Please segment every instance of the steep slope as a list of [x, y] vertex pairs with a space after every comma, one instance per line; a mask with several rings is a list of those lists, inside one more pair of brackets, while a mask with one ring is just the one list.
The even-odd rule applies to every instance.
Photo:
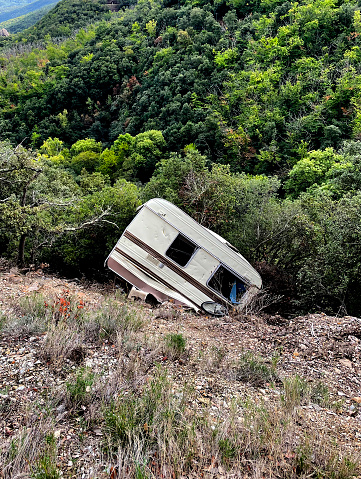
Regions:
[[[125, 206], [117, 204], [118, 192], [125, 185], [136, 192], [137, 200], [158, 196], [170, 199], [242, 250], [277, 286], [275, 292], [297, 311], [325, 310], [332, 313], [361, 311], [360, 295], [361, 245], [359, 224], [361, 215], [361, 13], [359, 1], [327, 0], [287, 2], [281, 0], [159, 1], [119, 2], [120, 10], [112, 13], [109, 6], [100, 2], [63, 0], [32, 29], [0, 40], [0, 139], [40, 149], [44, 174], [35, 183], [27, 170], [9, 177], [8, 184], [16, 188], [1, 191], [0, 249], [10, 255], [21, 250], [20, 258], [66, 262], [82, 272], [81, 264], [97, 269], [104, 253], [102, 246], [119, 234], [115, 226], [65, 234], [63, 217], [77, 227], [95, 209], [101, 214], [113, 208], [122, 219]], [[47, 183], [64, 175], [87, 205], [76, 214], [75, 203], [61, 202], [61, 190], [52, 192], [62, 206], [69, 205], [70, 215], [42, 217], [49, 203]], [[26, 192], [32, 182], [40, 193], [36, 204]], [[1, 161], [6, 165], [9, 144], [2, 145]], [[25, 201], [15, 186], [22, 184], [25, 189]], [[56, 251], [48, 247], [58, 233]], [[24, 223], [14, 217], [15, 208]]]
[[69, 36], [73, 32], [94, 22], [103, 18], [105, 13], [109, 11], [104, 0], [94, 0], [90, 1], [78, 0], [62, 0], [32, 28], [24, 32], [25, 36], [28, 41], [38, 40], [44, 38], [46, 34], [52, 37]]
[[[37, 129], [42, 140], [55, 135], [68, 142], [87, 135], [104, 142], [113, 141], [121, 131], [134, 134], [151, 129], [162, 130], [171, 150], [193, 142], [211, 157], [231, 164], [235, 170], [264, 171], [283, 170], [302, 156], [302, 141], [306, 142], [309, 149], [339, 146], [343, 140], [358, 135], [359, 74], [358, 69], [359, 41], [359, 7], [355, 4], [342, 2], [338, 5], [322, 0], [312, 4], [303, 2], [294, 6], [277, 1], [267, 7], [265, 2], [253, 5], [253, 15], [248, 15], [248, 5], [233, 5], [217, 7], [167, 6], [157, 2], [140, 2], [134, 9], [111, 15], [100, 2], [83, 3], [79, 0], [63, 0], [33, 28], [25, 32], [28, 42], [41, 39], [48, 34], [52, 37], [66, 36], [89, 23], [102, 19], [113, 19], [93, 29], [92, 38], [80, 46], [76, 44], [63, 55], [60, 44], [53, 47], [55, 58], [48, 57], [42, 68], [35, 68], [45, 87], [22, 85], [23, 79], [6, 78], [12, 59], [2, 75], [4, 85], [16, 83], [19, 89], [3, 88], [1, 135], [17, 141], [30, 136]], [[61, 126], [55, 118], [67, 110], [68, 127]], [[53, 72], [61, 66], [62, 74], [54, 79]]]
[[0, 472], [5, 479], [23, 474], [52, 477], [80, 478], [189, 477], [228, 479], [242, 477], [285, 478], [316, 477], [352, 479], [360, 475], [361, 433], [360, 392], [360, 319], [350, 317], [338, 318], [318, 314], [287, 321], [279, 316], [259, 317], [255, 314], [239, 317], [212, 318], [194, 315], [168, 304], [156, 309], [132, 304], [109, 287], [107, 291], [98, 285], [87, 286], [48, 275], [42, 270], [21, 275], [18, 271], [4, 268], [0, 275], [1, 290], [0, 380], [6, 387], [1, 390]]

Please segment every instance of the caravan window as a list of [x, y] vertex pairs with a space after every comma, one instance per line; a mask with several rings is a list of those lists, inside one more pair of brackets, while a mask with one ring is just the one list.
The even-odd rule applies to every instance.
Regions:
[[197, 245], [189, 240], [183, 235], [180, 232], [171, 245], [165, 254], [179, 265], [183, 267], [187, 264], [193, 255], [197, 248]]
[[215, 271], [215, 272], [208, 282], [208, 286], [214, 290], [219, 293], [229, 301], [236, 305], [240, 300], [241, 296], [245, 293], [246, 289], [246, 285], [243, 281], [222, 265]]

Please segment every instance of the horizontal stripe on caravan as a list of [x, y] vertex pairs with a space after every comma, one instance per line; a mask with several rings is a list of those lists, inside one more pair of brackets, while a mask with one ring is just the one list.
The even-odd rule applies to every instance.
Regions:
[[140, 247], [145, 251], [150, 254], [174, 272], [180, 276], [201, 292], [216, 302], [220, 302], [224, 305], [229, 306], [229, 303], [219, 296], [206, 286], [201, 283], [180, 268], [171, 261], [159, 253], [127, 230], [122, 234], [128, 239]]
[[171, 290], [179, 294], [185, 298], [195, 306], [198, 308], [201, 307], [198, 305], [192, 300], [175, 288], [142, 264], [123, 251], [121, 250], [117, 247], [113, 249], [118, 253], [125, 257], [128, 261], [134, 264], [138, 269], [142, 270], [151, 277], [155, 278], [154, 279], [162, 284]]

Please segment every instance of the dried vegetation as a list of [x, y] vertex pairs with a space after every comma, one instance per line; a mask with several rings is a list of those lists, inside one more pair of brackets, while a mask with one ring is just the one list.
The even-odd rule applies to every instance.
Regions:
[[282, 318], [259, 318], [251, 315], [218, 319], [198, 316], [175, 309], [171, 304], [154, 310], [124, 301], [123, 297], [47, 278], [37, 281], [43, 287], [31, 292], [32, 278], [15, 274], [16, 283], [6, 271], [0, 278], [3, 288], [1, 326], [1, 376], [0, 407], [1, 413], [0, 478], [27, 477], [53, 479], [61, 477], [98, 478], [289, 478], [304, 477], [344, 479], [360, 476], [361, 416], [359, 411], [360, 325], [358, 318], [327, 318], [321, 315], [287, 321]]

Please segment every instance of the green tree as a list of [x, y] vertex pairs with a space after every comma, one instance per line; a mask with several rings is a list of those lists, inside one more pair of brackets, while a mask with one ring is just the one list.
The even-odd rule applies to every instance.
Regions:
[[310, 187], [314, 185], [319, 185], [325, 181], [327, 172], [342, 162], [342, 157], [335, 152], [332, 148], [326, 148], [324, 151], [320, 150], [309, 152], [306, 157], [299, 161], [292, 169], [289, 174], [289, 179], [286, 181], [285, 186], [286, 190], [290, 196], [297, 197], [301, 192], [305, 191]]
[[32, 243], [31, 247], [33, 256], [40, 235], [52, 232], [56, 233], [57, 226], [56, 222], [60, 211], [64, 211], [76, 198], [78, 188], [71, 176], [64, 171], [52, 168], [45, 164], [31, 152], [20, 146], [13, 148], [8, 143], [1, 143], [0, 148], [0, 169], [1, 181], [4, 186], [1, 190], [0, 209], [1, 225], [1, 234], [4, 242], [9, 242], [9, 246], [14, 248], [17, 253], [17, 260], [18, 264], [24, 264], [26, 240], [30, 239]]
[[185, 155], [173, 153], [166, 159], [161, 160], [157, 165], [154, 173], [150, 180], [145, 186], [142, 193], [142, 197], [144, 201], [157, 197], [163, 198], [168, 200], [179, 206], [184, 206], [183, 193], [186, 183], [186, 178], [194, 174], [207, 174], [206, 161], [206, 157], [201, 155], [195, 148], [191, 147], [186, 149]]
[[[156, 164], [160, 159], [162, 155], [162, 151], [166, 144], [163, 136], [161, 132], [156, 130], [152, 130], [137, 134], [134, 138], [130, 134], [120, 135], [114, 143], [111, 150], [115, 153], [119, 169], [121, 175], [129, 179], [138, 179], [142, 181], [147, 181], [153, 172]], [[103, 163], [99, 166], [99, 170], [109, 174], [114, 173], [114, 162], [110, 154], [103, 155]]]
[[[101, 263], [100, 256], [104, 261], [104, 256], [131, 218], [139, 204], [137, 187], [123, 180], [118, 180], [112, 188], [109, 184], [109, 179], [100, 173], [91, 174], [84, 172], [80, 177], [80, 187], [72, 176], [64, 167], [55, 166], [50, 159], [36, 155], [20, 146], [14, 149], [9, 143], [1, 143], [0, 148], [0, 175], [2, 186], [0, 200], [0, 245], [3, 253], [16, 257], [18, 263], [23, 265], [26, 260], [34, 261], [45, 257], [54, 263], [58, 260], [74, 265], [82, 258], [92, 258], [95, 250], [99, 256], [94, 256], [94, 264], [97, 269]], [[79, 242], [80, 237], [84, 243]]]

